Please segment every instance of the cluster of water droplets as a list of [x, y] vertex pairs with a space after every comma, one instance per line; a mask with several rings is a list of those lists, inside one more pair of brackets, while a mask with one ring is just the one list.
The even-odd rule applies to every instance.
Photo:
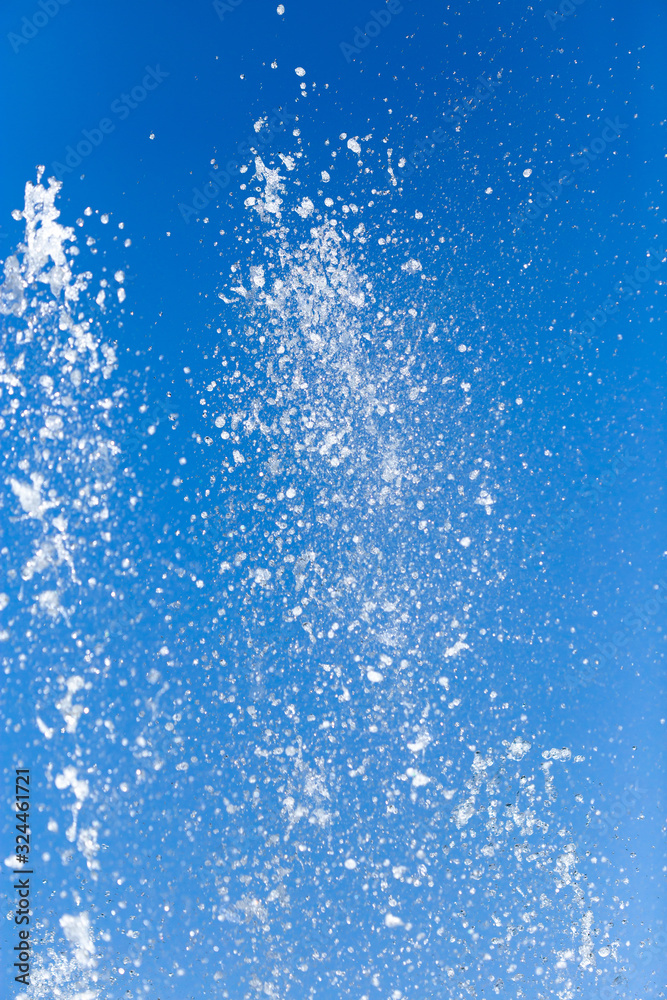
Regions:
[[[593, 926], [595, 887], [584, 878], [552, 776], [552, 764], [489, 709], [471, 726], [473, 685], [489, 667], [476, 653], [473, 632], [478, 611], [502, 579], [493, 456], [476, 446], [466, 403], [446, 407], [440, 389], [468, 377], [452, 324], [413, 306], [421, 294], [422, 265], [411, 257], [390, 288], [372, 268], [364, 222], [314, 218], [309, 198], [293, 199], [287, 181], [295, 161], [283, 157], [282, 168], [256, 162], [255, 193], [245, 199], [254, 254], [234, 268], [220, 293], [219, 345], [196, 389], [203, 405], [190, 456], [175, 456], [163, 490], [171, 496], [169, 513], [121, 503], [123, 473], [140, 495], [142, 469], [124, 450], [125, 425], [113, 423], [128, 392], [114, 375], [115, 351], [104, 343], [82, 304], [92, 274], [74, 275], [75, 231], [58, 223], [57, 183], [26, 185], [25, 240], [5, 263], [2, 358], [3, 506], [11, 532], [1, 552], [7, 563], [6, 640], [18, 678], [28, 654], [47, 649], [22, 706], [43, 737], [45, 774], [62, 795], [67, 824], [53, 823], [53, 841], [73, 845], [79, 865], [99, 887], [118, 878], [100, 861], [99, 840], [103, 828], [121, 852], [128, 822], [114, 817], [123, 802], [139, 823], [165, 829], [164, 881], [196, 871], [204, 909], [188, 910], [166, 945], [159, 903], [137, 856], [137, 882], [148, 887], [129, 909], [145, 921], [140, 937], [122, 906], [104, 934], [119, 934], [139, 971], [148, 945], [178, 954], [187, 966], [191, 932], [214, 959], [207, 973], [233, 996], [329, 995], [439, 996], [512, 988], [520, 996], [573, 998], [577, 977], [594, 969], [593, 934], [606, 942], [610, 932]], [[97, 997], [102, 936], [93, 919], [100, 906], [93, 890], [59, 921], [73, 956], [38, 968], [33, 996]], [[131, 614], [115, 637], [95, 606], [100, 592], [112, 614], [131, 588], [159, 623], [160, 635], [140, 630]], [[154, 568], [137, 572], [132, 562], [152, 517]], [[104, 775], [98, 763], [108, 742], [116, 762]], [[128, 647], [146, 655], [127, 663]]]
[[[101, 528], [109, 513], [102, 495], [109, 490], [116, 449], [108, 432], [108, 413], [113, 404], [106, 392], [116, 362], [114, 349], [100, 340], [82, 309], [81, 299], [93, 274], [73, 274], [72, 263], [78, 253], [73, 228], [60, 225], [55, 200], [60, 184], [51, 179], [48, 185], [27, 183], [24, 208], [14, 216], [25, 220], [25, 239], [4, 263], [4, 281], [0, 287], [0, 314], [4, 316], [0, 363], [2, 431], [6, 444], [3, 456], [3, 490], [12, 492], [2, 502], [6, 512], [18, 507], [17, 515], [8, 519], [22, 544], [13, 548], [8, 576], [17, 583], [16, 599], [52, 616], [69, 615], [62, 596], [69, 584], [82, 585], [76, 564], [77, 535], [83, 521], [93, 521]], [[71, 486], [76, 482], [81, 486], [75, 497]], [[20, 568], [14, 558], [21, 551]]]
[[[541, 759], [517, 764], [532, 748], [521, 737], [500, 747], [497, 717], [481, 719], [483, 753], [456, 714], [471, 693], [468, 679], [484, 670], [467, 639], [487, 586], [502, 577], [493, 543], [498, 537], [493, 518], [496, 489], [490, 460], [471, 460], [462, 444], [472, 430], [464, 408], [444, 411], [430, 399], [441, 385], [461, 376], [454, 348], [445, 363], [427, 362], [411, 305], [383, 305], [377, 279], [359, 267], [367, 240], [364, 226], [312, 218], [309, 198], [291, 203], [284, 173], [257, 160], [245, 242], [257, 248], [221, 291], [220, 357], [201, 384], [205, 445], [213, 455], [210, 482], [194, 496], [193, 530], [198, 545], [210, 538], [221, 561], [218, 581], [205, 580], [203, 594], [212, 586], [220, 634], [210, 667], [212, 696], [235, 708], [225, 725], [225, 773], [234, 775], [225, 805], [227, 832], [216, 852], [222, 871], [244, 873], [220, 883], [219, 921], [243, 924], [257, 970], [243, 981], [259, 994], [280, 996], [296, 983], [318, 996], [315, 980], [351, 992], [379, 985], [393, 998], [428, 988], [435, 997], [453, 988], [476, 996], [485, 981], [500, 990], [508, 979], [542, 995], [569, 997], [579, 971], [592, 968], [590, 886], [584, 891], [571, 833], [561, 824], [550, 766]], [[402, 282], [418, 278], [422, 265], [410, 258]], [[225, 507], [233, 512], [223, 536], [214, 523]], [[235, 960], [230, 952], [222, 982], [235, 981]], [[398, 954], [410, 953], [404, 974], [392, 971]], [[435, 327], [451, 343], [456, 333], [440, 321]], [[405, 759], [398, 775], [389, 765], [389, 754]], [[417, 297], [418, 287], [402, 284], [405, 293]]]

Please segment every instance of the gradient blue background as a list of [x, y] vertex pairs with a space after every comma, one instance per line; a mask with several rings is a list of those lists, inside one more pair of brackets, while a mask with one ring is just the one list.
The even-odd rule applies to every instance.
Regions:
[[[328, 163], [324, 140], [376, 132], [406, 154], [433, 132], [480, 75], [502, 71], [502, 85], [456, 136], [434, 150], [394, 197], [406, 243], [394, 250], [369, 249], [369, 267], [379, 275], [431, 231], [444, 235], [457, 252], [442, 256], [441, 288], [457, 282], [463, 327], [484, 326], [486, 379], [527, 403], [487, 444], [503, 455], [502, 509], [507, 576], [502, 606], [489, 602], [475, 654], [495, 672], [494, 685], [516, 725], [524, 714], [540, 747], [575, 747], [586, 756], [585, 781], [610, 804], [637, 781], [643, 790], [638, 806], [595, 835], [619, 878], [629, 877], [632, 903], [623, 932], [634, 946], [665, 917], [660, 881], [664, 838], [664, 609], [649, 614], [645, 628], [622, 624], [667, 578], [665, 558], [663, 399], [666, 263], [573, 359], [556, 360], [557, 348], [612, 291], [614, 284], [644, 262], [649, 246], [667, 246], [665, 183], [666, 10], [655, 0], [638, 6], [587, 0], [553, 31], [543, 3], [411, 3], [348, 65], [339, 50], [373, 7], [358, 2], [324, 5], [288, 0], [284, 17], [263, 0], [245, 0], [221, 22], [210, 3], [94, 4], [73, 0], [16, 55], [6, 38], [37, 5], [10, 0], [0, 15], [3, 156], [0, 191], [0, 254], [4, 257], [22, 234], [11, 216], [38, 164], [49, 166], [105, 115], [114, 100], [141, 80], [146, 65], [158, 65], [170, 75], [65, 181], [60, 198], [61, 221], [72, 225], [88, 205], [111, 216], [109, 226], [86, 222], [103, 254], [79, 258], [90, 268], [126, 269], [128, 298], [121, 327], [105, 333], [118, 338], [121, 374], [129, 383], [142, 372], [150, 405], [172, 391], [180, 416], [175, 436], [162, 425], [141, 469], [154, 511], [170, 511], [166, 484], [176, 470], [174, 457], [200, 428], [198, 397], [182, 370], [190, 365], [197, 385], [213, 371], [220, 277], [232, 252], [217, 233], [232, 233], [244, 210], [237, 180], [187, 226], [178, 209], [206, 179], [213, 157], [223, 166], [263, 114], [296, 113], [310, 153], [298, 168], [305, 195]], [[569, 164], [569, 156], [600, 134], [608, 115], [630, 126], [536, 221], [517, 232], [509, 216]], [[141, 971], [152, 970], [158, 996], [200, 996], [193, 955], [183, 984], [168, 978], [158, 944]], [[591, 684], [568, 686], [581, 664], [620, 630], [630, 639], [623, 649], [602, 661]], [[183, 868], [183, 886], [154, 884], [145, 891], [196, 907], [196, 875]], [[592, 497], [581, 498], [622, 453], [632, 458], [631, 465]], [[33, 719], [3, 737], [5, 751], [36, 741]], [[123, 871], [126, 851], [121, 834], [110, 839], [103, 867]], [[143, 833], [135, 872], [154, 865], [156, 829]], [[185, 489], [207, 475], [206, 449], [191, 457]], [[297, 65], [319, 84], [316, 95], [298, 101]], [[131, 687], [117, 691], [119, 717], [132, 714]], [[184, 845], [174, 818], [171, 847], [185, 864]], [[56, 888], [45, 868], [42, 908]], [[657, 983], [665, 980], [665, 950], [658, 956]], [[559, 526], [578, 501], [584, 513]], [[278, 137], [271, 149], [288, 149], [288, 137]], [[387, 164], [377, 156], [375, 184]], [[656, 984], [641, 996], [663, 996]], [[344, 194], [344, 165], [335, 180]], [[108, 996], [126, 996], [117, 985]]]

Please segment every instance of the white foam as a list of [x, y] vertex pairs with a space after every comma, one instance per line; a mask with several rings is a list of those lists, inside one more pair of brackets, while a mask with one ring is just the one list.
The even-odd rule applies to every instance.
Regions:
[[81, 969], [93, 968], [96, 963], [96, 952], [90, 918], [87, 912], [76, 915], [65, 914], [61, 917], [59, 923], [68, 941], [74, 950], [74, 958]]

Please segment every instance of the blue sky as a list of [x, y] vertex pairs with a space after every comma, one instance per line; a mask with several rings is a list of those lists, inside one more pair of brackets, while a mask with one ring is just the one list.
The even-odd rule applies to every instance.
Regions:
[[[0, 190], [0, 257], [7, 258], [3, 296], [2, 656], [7, 684], [2, 741], [8, 807], [15, 767], [31, 767], [35, 866], [33, 996], [102, 997], [393, 997], [606, 995], [616, 975], [625, 975], [627, 995], [659, 996], [666, 966], [659, 886], [664, 730], [664, 352], [661, 336], [667, 266], [664, 178], [665, 11], [654, 1], [634, 11], [619, 3], [504, 4], [386, 4], [226, 3], [89, 5], [7, 2], [2, 14], [5, 155]], [[24, 186], [60, 178], [47, 258], [25, 238]], [[52, 264], [69, 290], [89, 271], [78, 299], [43, 281]], [[13, 850], [11, 812], [4, 815], [3, 859]], [[3, 928], [3, 978], [13, 937]], [[58, 246], [75, 246], [66, 275]], [[38, 218], [50, 196], [36, 191]]]

